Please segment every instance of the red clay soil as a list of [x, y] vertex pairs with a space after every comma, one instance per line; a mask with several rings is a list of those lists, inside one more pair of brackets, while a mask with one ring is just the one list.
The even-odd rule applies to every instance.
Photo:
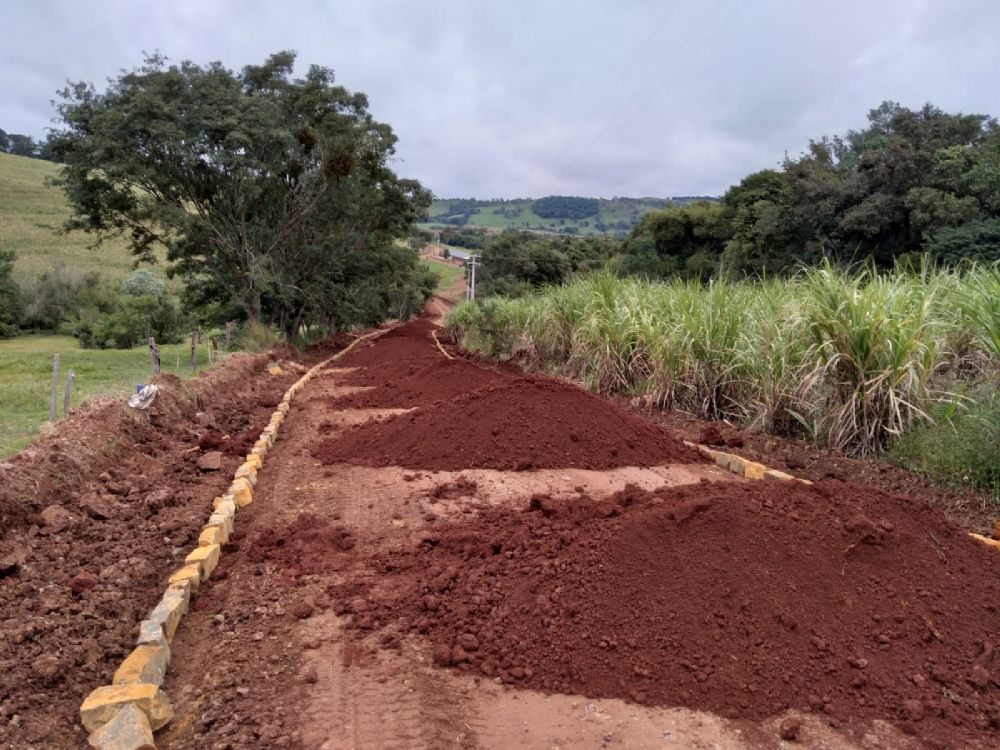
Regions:
[[835, 479], [873, 486], [889, 491], [921, 498], [944, 511], [952, 520], [964, 527], [988, 535], [993, 533], [997, 517], [996, 503], [985, 493], [966, 487], [953, 489], [880, 460], [852, 458], [841, 453], [796, 440], [742, 429], [726, 423], [705, 421], [679, 412], [651, 410], [633, 406], [625, 399], [619, 397], [616, 402], [684, 439], [723, 446], [742, 456], [814, 481]]
[[[158, 376], [161, 392], [148, 413], [134, 413], [123, 408], [123, 398], [107, 399], [99, 408], [80, 410], [58, 425], [56, 432], [0, 465], [0, 561], [10, 560], [0, 571], [0, 748], [79, 748], [83, 743], [78, 716], [79, 703], [91, 689], [107, 683], [135, 640], [137, 624], [155, 604], [169, 574], [196, 542], [198, 531], [210, 511], [212, 498], [224, 490], [240, 460], [225, 448], [246, 434], [259, 434], [271, 416], [272, 406], [296, 376], [271, 377], [264, 368], [272, 358], [266, 355], [234, 355], [212, 371], [185, 383], [170, 375]], [[197, 465], [205, 443], [224, 453], [219, 470], [205, 471]]]
[[392, 363], [385, 367], [367, 367], [345, 377], [341, 382], [353, 385], [375, 386], [375, 390], [357, 393], [331, 400], [329, 406], [336, 409], [353, 408], [403, 408], [429, 404], [450, 399], [473, 390], [496, 385], [508, 379], [498, 373], [461, 359], [447, 359], [440, 355], [434, 360], [428, 361], [424, 359], [404, 360]]
[[502, 384], [470, 391], [453, 399], [378, 422], [371, 421], [350, 430], [339, 437], [320, 443], [312, 454], [324, 464], [343, 463], [372, 466], [398, 466], [431, 470], [459, 470], [467, 468], [487, 468], [519, 471], [540, 468], [581, 468], [592, 469], [702, 462], [702, 457], [668, 432], [570, 384], [541, 376], [507, 378]]
[[1000, 556], [970, 538], [922, 501], [830, 480], [809, 488], [795, 483], [706, 483], [649, 493], [633, 487], [596, 503], [588, 498], [557, 503], [546, 497], [534, 497], [524, 512], [485, 509], [477, 519], [434, 528], [418, 546], [363, 560], [358, 570], [374, 571], [376, 586], [370, 590], [356, 580], [331, 590], [337, 609], [362, 633], [383, 626], [382, 644], [396, 643], [400, 630], [426, 634], [436, 662], [540, 690], [629, 699], [641, 703], [711, 710], [732, 718], [760, 719], [791, 709], [818, 712], [834, 724], [862, 731], [866, 721], [886, 719], [939, 748], [1000, 746], [1000, 574]]
[[362, 343], [336, 363], [338, 367], [361, 367], [374, 366], [383, 367], [399, 360], [426, 359], [437, 359], [443, 357], [430, 336], [430, 331], [435, 331], [438, 327], [425, 319], [419, 319], [393, 329], [379, 337]]

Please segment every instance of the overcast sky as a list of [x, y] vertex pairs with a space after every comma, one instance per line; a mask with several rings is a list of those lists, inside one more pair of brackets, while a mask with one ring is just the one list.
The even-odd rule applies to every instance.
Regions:
[[552, 194], [655, 196], [720, 193], [750, 171], [778, 165], [786, 151], [798, 155], [810, 138], [864, 126], [866, 112], [888, 98], [916, 108], [928, 100], [948, 111], [1000, 114], [997, 72], [1000, 68], [1000, 2], [993, 0], [504, 0], [500, 2], [343, 0], [329, 2], [222, 0], [123, 1], [37, 0], [3, 7], [4, 42], [0, 47], [0, 129], [39, 136], [51, 122], [53, 93], [68, 79], [100, 82], [141, 62], [143, 51], [158, 50], [173, 60], [221, 61], [234, 69], [281, 49], [298, 50], [300, 70], [312, 62], [333, 68], [341, 85], [368, 93], [374, 115], [392, 125], [399, 137], [397, 172], [420, 179], [440, 197], [534, 197]]

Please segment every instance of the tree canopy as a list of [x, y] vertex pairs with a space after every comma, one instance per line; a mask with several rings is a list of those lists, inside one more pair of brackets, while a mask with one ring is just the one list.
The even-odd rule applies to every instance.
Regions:
[[370, 116], [366, 97], [335, 84], [333, 70], [312, 65], [301, 79], [292, 77], [296, 54], [285, 51], [235, 73], [216, 62], [202, 66], [188, 61], [173, 65], [160, 55], [149, 56], [140, 68], [120, 74], [102, 93], [89, 83], [74, 83], [62, 92], [58, 111], [63, 125], [48, 142], [54, 157], [64, 164], [59, 180], [74, 210], [66, 228], [94, 233], [97, 243], [110, 236], [125, 236], [139, 260], [153, 261], [156, 247], [165, 247], [170, 273], [181, 275], [206, 298], [225, 296], [252, 321], [270, 321], [290, 334], [304, 324], [344, 325], [412, 314], [434, 287], [413, 252], [395, 244], [425, 212], [431, 196], [417, 181], [399, 178], [390, 167], [396, 139], [390, 127]]
[[839, 136], [812, 141], [806, 154], [785, 160], [781, 171], [768, 170], [750, 175], [728, 191], [723, 200], [734, 231], [721, 260], [723, 271], [734, 274], [781, 272], [800, 263], [870, 261], [881, 267], [891, 267], [900, 257], [929, 251], [940, 262], [953, 263], [969, 257], [980, 260], [1000, 260], [998, 236], [1000, 213], [1000, 133], [995, 119], [984, 115], [948, 114], [930, 105], [914, 111], [893, 102], [885, 102], [868, 114], [868, 127]]

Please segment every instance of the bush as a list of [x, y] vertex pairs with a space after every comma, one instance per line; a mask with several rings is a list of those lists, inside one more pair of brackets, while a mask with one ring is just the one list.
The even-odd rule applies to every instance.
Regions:
[[983, 383], [971, 395], [965, 405], [956, 410], [941, 408], [935, 415], [935, 423], [919, 426], [905, 434], [888, 453], [887, 458], [893, 463], [942, 484], [955, 487], [971, 485], [990, 494], [1000, 503], [1000, 383]]
[[253, 353], [259, 353], [269, 351], [282, 339], [281, 333], [271, 326], [258, 323], [247, 323], [237, 330], [234, 337], [234, 348]]
[[132, 348], [145, 343], [148, 337], [152, 336], [160, 343], [176, 343], [181, 340], [182, 320], [176, 301], [168, 296], [157, 297], [152, 295], [135, 296], [124, 294], [119, 297], [114, 313], [101, 313], [92, 309], [85, 310], [75, 324], [75, 334], [85, 348]]
[[19, 289], [12, 277], [13, 263], [16, 257], [14, 251], [0, 251], [0, 338], [6, 338], [15, 335], [21, 314], [21, 302]]

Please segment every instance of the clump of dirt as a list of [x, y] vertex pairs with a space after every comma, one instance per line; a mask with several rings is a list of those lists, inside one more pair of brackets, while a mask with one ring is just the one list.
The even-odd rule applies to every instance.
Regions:
[[460, 359], [447, 359], [439, 355], [436, 360], [416, 359], [391, 363], [385, 368], [369, 367], [344, 377], [341, 382], [353, 385], [376, 386], [374, 391], [361, 392], [331, 400], [329, 405], [334, 408], [387, 408], [426, 405], [445, 400], [476, 390], [501, 383], [507, 378], [493, 371]]
[[312, 453], [321, 462], [447, 470], [482, 468], [509, 470], [574, 467], [591, 469], [701, 462], [701, 457], [668, 432], [566, 382], [540, 376], [507, 379], [498, 385], [465, 393], [446, 402], [420, 408], [379, 423], [366, 423], [345, 432], [342, 436], [320, 443]]
[[311, 362], [325, 359], [342, 350], [351, 344], [355, 340], [355, 336], [347, 333], [339, 333], [321, 340], [307, 347], [304, 353], [307, 360]]
[[452, 499], [458, 497], [474, 495], [478, 489], [478, 484], [464, 476], [460, 476], [453, 481], [438, 484], [430, 491], [429, 496], [436, 500], [441, 500]]
[[278, 528], [266, 526], [256, 531], [246, 551], [247, 558], [253, 562], [275, 562], [286, 568], [290, 578], [336, 569], [336, 558], [342, 553], [351, 551], [357, 545], [353, 533], [340, 524], [331, 524], [326, 519], [311, 513], [303, 513], [288, 525]]
[[369, 605], [350, 622], [361, 633], [388, 623], [391, 630], [426, 634], [435, 662], [541, 690], [630, 699], [643, 704], [688, 706], [736, 718], [761, 719], [793, 708], [822, 714], [832, 722], [861, 726], [873, 720], [888, 720], [940, 747], [967, 746], [962, 737], [1000, 743], [1000, 558], [921, 501], [836, 481], [816, 484], [708, 482], [650, 492], [634, 487], [603, 500], [533, 498], [524, 513], [484, 508], [477, 519], [437, 527], [424, 543], [360, 562], [359, 570], [375, 571], [377, 585], [367, 590], [357, 577], [334, 591], [335, 605], [364, 598]]

